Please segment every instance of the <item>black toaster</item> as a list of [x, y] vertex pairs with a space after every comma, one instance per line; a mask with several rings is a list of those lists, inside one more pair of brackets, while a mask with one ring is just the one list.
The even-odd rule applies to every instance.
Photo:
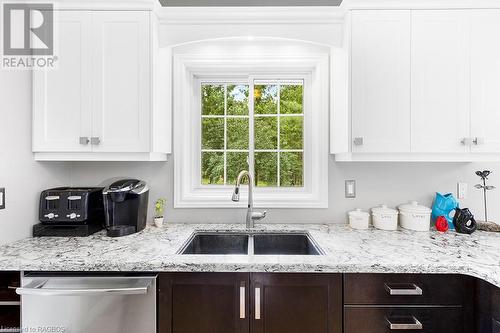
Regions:
[[87, 236], [103, 228], [105, 220], [102, 187], [59, 187], [42, 191], [40, 196], [39, 213], [39, 219], [41, 223], [34, 226], [33, 232], [34, 236]]

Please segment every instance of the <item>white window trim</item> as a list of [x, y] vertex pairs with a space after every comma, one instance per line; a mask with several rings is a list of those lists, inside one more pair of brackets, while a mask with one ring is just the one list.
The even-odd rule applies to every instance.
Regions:
[[231, 202], [232, 186], [208, 185], [200, 185], [200, 140], [201, 130], [200, 101], [197, 86], [200, 78], [213, 78], [223, 73], [225, 78], [229, 77], [240, 78], [252, 73], [260, 79], [295, 78], [300, 74], [304, 79], [304, 133], [310, 133], [304, 137], [304, 188], [254, 188], [254, 203], [256, 207], [273, 208], [328, 208], [328, 122], [329, 100], [329, 54], [307, 55], [249, 55], [245, 56], [219, 55], [205, 55], [173, 54], [173, 99], [174, 121], [174, 208], [233, 208], [246, 206], [246, 186], [242, 187], [240, 203]]

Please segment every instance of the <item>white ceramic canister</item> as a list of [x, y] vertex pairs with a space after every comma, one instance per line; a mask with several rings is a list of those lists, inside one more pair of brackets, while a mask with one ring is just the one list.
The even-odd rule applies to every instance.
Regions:
[[365, 212], [358, 208], [356, 210], [348, 212], [348, 218], [350, 227], [354, 229], [368, 229], [369, 227], [369, 220], [370, 216], [368, 212]]
[[372, 213], [372, 221], [375, 228], [383, 230], [397, 230], [398, 224], [398, 211], [394, 209], [389, 208], [385, 205], [380, 205], [382, 206], [375, 207], [371, 209]]
[[420, 205], [415, 201], [405, 204], [403, 204], [398, 207], [400, 214], [400, 223], [401, 227], [407, 229], [417, 231], [429, 231], [431, 223], [431, 214], [432, 210], [430, 208]]

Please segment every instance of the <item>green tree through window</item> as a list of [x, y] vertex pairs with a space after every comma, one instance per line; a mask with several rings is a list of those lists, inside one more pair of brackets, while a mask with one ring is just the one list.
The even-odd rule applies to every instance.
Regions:
[[[249, 161], [253, 160], [256, 187], [303, 187], [304, 153], [303, 148], [304, 134], [303, 81], [256, 81], [251, 84], [225, 83], [201, 83], [201, 179], [203, 185], [215, 185], [234, 184], [239, 171], [249, 168]], [[252, 133], [254, 145], [250, 147], [251, 137]]]

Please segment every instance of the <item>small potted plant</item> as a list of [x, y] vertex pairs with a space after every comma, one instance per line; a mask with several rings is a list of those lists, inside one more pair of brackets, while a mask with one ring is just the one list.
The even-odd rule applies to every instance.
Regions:
[[155, 210], [154, 223], [156, 227], [160, 227], [163, 225], [164, 217], [164, 211], [166, 202], [166, 198], [160, 198], [156, 200], [154, 210]]

